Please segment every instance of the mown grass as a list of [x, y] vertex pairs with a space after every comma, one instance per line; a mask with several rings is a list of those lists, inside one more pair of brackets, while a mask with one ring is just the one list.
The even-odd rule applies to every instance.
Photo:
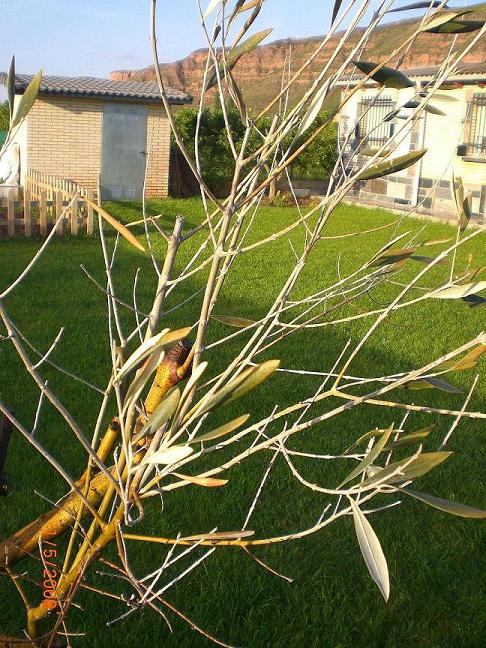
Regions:
[[[206, 630], [232, 645], [253, 647], [322, 646], [424, 647], [481, 646], [486, 642], [485, 524], [454, 518], [407, 500], [399, 507], [376, 515], [371, 519], [388, 559], [392, 594], [386, 605], [363, 565], [351, 519], [342, 520], [309, 538], [260, 550], [257, 555], [294, 580], [290, 584], [263, 570], [244, 553], [234, 549], [221, 549], [166, 594], [168, 600]], [[55, 240], [34, 271], [5, 303], [18, 327], [44, 352], [63, 325], [64, 337], [51, 359], [95, 384], [103, 387], [109, 372], [105, 299], [80, 269], [81, 263], [103, 284], [104, 273], [98, 240], [77, 239]], [[353, 365], [353, 374], [376, 376], [421, 365], [472, 338], [485, 327], [484, 311], [449, 301], [430, 300], [396, 312], [371, 339], [365, 351]], [[142, 530], [150, 534], [173, 535], [240, 527], [269, 459], [269, 454], [231, 469], [225, 489], [182, 488], [165, 498], [163, 512], [159, 505], [148, 508]], [[79, 601], [85, 611], [75, 609], [69, 629], [87, 634], [72, 641], [75, 646], [206, 646], [209, 642], [172, 615], [173, 635], [152, 611], [137, 612], [127, 621], [106, 629], [105, 623], [127, 610], [121, 603], [82, 592]], [[251, 318], [262, 315], [293, 264], [293, 253], [287, 237], [242, 258], [233, 266], [217, 312]], [[7, 469], [12, 484], [9, 496], [0, 500], [0, 535], [10, 534], [49, 507], [43, 498], [55, 500], [66, 490], [62, 482], [17, 433], [11, 441]], [[468, 420], [459, 426], [448, 445], [455, 455], [417, 485], [421, 490], [486, 508], [486, 490], [484, 486], [485, 425]], [[250, 525], [261, 536], [311, 526], [329, 500], [325, 496], [311, 493], [295, 482], [283, 460], [277, 460]], [[322, 370], [331, 366], [347, 339], [359, 340], [371, 320], [359, 320], [288, 337], [266, 357], [280, 357], [283, 367]], [[392, 228], [363, 237], [321, 241], [296, 290], [296, 296], [318, 289], [355, 268], [389, 239]], [[341, 452], [353, 438], [372, 428], [401, 422], [400, 412], [364, 406], [319, 426], [290, 445], [323, 453]], [[247, 411], [256, 421], [277, 403], [282, 405], [310, 395], [317, 386], [316, 379], [279, 374], [257, 391], [211, 419], [213, 425]], [[0, 341], [0, 395], [28, 428], [33, 421], [38, 394], [7, 343]], [[81, 473], [83, 456], [73, 436], [52, 409], [45, 406], [36, 435], [73, 476]], [[123, 242], [114, 270], [116, 286], [122, 298], [130, 302], [135, 271], [139, 267], [138, 308], [147, 310], [154, 288], [149, 260]], [[99, 395], [43, 366], [42, 373], [88, 435], [95, 421]], [[341, 206], [324, 232], [328, 236], [389, 224], [397, 217], [384, 211]], [[0, 243], [0, 289], [9, 284], [31, 258], [39, 243], [18, 240]], [[0, 632], [17, 633], [23, 626], [23, 608], [8, 578], [0, 576]], [[151, 214], [163, 213], [162, 224], [168, 229], [180, 212], [192, 226], [202, 218], [198, 200], [150, 202]], [[336, 484], [349, 467], [326, 461], [312, 465], [296, 462], [309, 480], [324, 485]], [[259, 239], [296, 217], [295, 210], [262, 208], [252, 236]], [[454, 236], [451, 226], [407, 218], [398, 229], [418, 234], [419, 240]], [[460, 409], [464, 395], [401, 391], [396, 398]], [[406, 424], [411, 431], [431, 422], [437, 424], [425, 447], [434, 450], [450, 424], [443, 416], [412, 415]], [[143, 573], [158, 562], [165, 551], [160, 547], [128, 545], [137, 573]], [[471, 252], [476, 266], [486, 263], [483, 236], [465, 245], [458, 256], [458, 267], [463, 269]], [[172, 328], [194, 322], [199, 296], [165, 318]], [[236, 341], [209, 353], [211, 373], [218, 372], [239, 348]], [[197, 277], [172, 293], [168, 309], [204, 285], [204, 277]], [[140, 218], [139, 204], [112, 204], [108, 208], [126, 222]], [[388, 300], [397, 287], [381, 287], [360, 303], [368, 308]], [[91, 573], [87, 579], [100, 587], [128, 593], [122, 582]], [[469, 407], [485, 410], [486, 384], [481, 379]], [[466, 391], [475, 372], [463, 372], [449, 380]], [[445, 267], [433, 271], [424, 283], [433, 287], [448, 274]], [[40, 579], [40, 564], [33, 560], [20, 565], [35, 579]], [[211, 323], [210, 339], [227, 331], [221, 323]], [[295, 249], [302, 245], [303, 234], [300, 230], [289, 236]], [[179, 268], [198, 242], [192, 240], [182, 252]], [[403, 271], [403, 280], [418, 268], [411, 261]], [[123, 322], [133, 325], [132, 315], [126, 310]], [[64, 551], [64, 540], [59, 540], [59, 565]], [[155, 250], [163, 259], [162, 243]]]

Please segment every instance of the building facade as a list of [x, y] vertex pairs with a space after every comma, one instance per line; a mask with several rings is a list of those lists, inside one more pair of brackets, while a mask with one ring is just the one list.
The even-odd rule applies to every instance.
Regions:
[[[167, 115], [161, 101], [158, 86], [154, 83], [123, 82], [83, 77], [54, 77], [44, 76], [36, 102], [13, 138], [12, 146], [17, 146], [20, 154], [20, 184], [23, 185], [27, 172], [33, 170], [50, 174], [96, 191], [99, 184], [103, 200], [141, 199], [144, 185], [146, 197], [167, 196], [168, 190], [170, 147], [170, 129]], [[170, 105], [191, 103], [191, 97], [182, 92], [166, 89]], [[15, 103], [19, 102], [32, 77], [17, 74]], [[0, 82], [6, 83], [6, 75], [0, 72]]]
[[[430, 101], [430, 111], [424, 113], [401, 133], [390, 157], [396, 157], [414, 150], [426, 148], [427, 152], [419, 162], [407, 169], [379, 179], [357, 182], [349, 195], [350, 199], [358, 202], [406, 209], [412, 207], [415, 211], [450, 219], [455, 219], [455, 210], [451, 187], [452, 176], [461, 177], [466, 191], [471, 191], [473, 217], [480, 221], [484, 220], [486, 205], [486, 64], [466, 64], [437, 89]], [[416, 86], [398, 90], [380, 87], [372, 82], [367, 84], [352, 96], [344, 107], [340, 119], [340, 140], [353, 164], [361, 166], [373, 152], [386, 144], [390, 136], [401, 127], [407, 115], [406, 104], [417, 99], [417, 93], [423, 92], [433, 81], [439, 68], [427, 68], [402, 71]], [[348, 91], [360, 80], [354, 77], [346, 82]]]

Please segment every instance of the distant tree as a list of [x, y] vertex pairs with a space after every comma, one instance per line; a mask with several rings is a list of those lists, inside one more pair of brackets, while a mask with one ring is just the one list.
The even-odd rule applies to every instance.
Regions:
[[8, 102], [6, 101], [1, 103], [0, 104], [0, 131], [7, 131], [9, 127], [9, 109]]

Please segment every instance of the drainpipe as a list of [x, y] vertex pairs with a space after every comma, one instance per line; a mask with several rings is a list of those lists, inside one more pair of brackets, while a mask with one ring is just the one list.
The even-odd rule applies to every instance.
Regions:
[[[417, 164], [415, 174], [413, 178], [412, 187], [411, 206], [417, 207], [419, 200], [420, 181], [422, 177], [423, 159], [422, 157]], [[427, 112], [423, 111], [421, 118], [419, 120], [419, 126], [416, 150], [424, 149], [426, 128]], [[417, 88], [417, 93], [420, 89], [420, 81]]]

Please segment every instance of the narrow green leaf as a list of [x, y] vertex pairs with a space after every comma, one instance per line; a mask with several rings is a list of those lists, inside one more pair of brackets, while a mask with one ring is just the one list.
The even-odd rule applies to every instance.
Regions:
[[462, 232], [466, 229], [472, 214], [471, 215], [472, 203], [472, 194], [470, 191], [466, 196], [465, 193], [464, 186], [461, 177], [455, 177], [453, 173], [451, 187], [456, 207], [460, 232]]
[[11, 128], [13, 128], [19, 124], [27, 115], [32, 107], [38, 95], [39, 90], [42, 78], [42, 70], [39, 70], [35, 75], [22, 95], [17, 108], [12, 118], [11, 124]]
[[431, 430], [427, 431], [419, 431], [408, 434], [402, 435], [395, 441], [387, 446], [384, 450], [391, 450], [401, 446], [414, 444], [420, 442], [428, 436]]
[[9, 110], [10, 124], [12, 121], [14, 109], [15, 97], [15, 58], [16, 57], [12, 56], [7, 78], [7, 88], [8, 98]]
[[180, 400], [181, 392], [179, 387], [175, 386], [169, 390], [165, 396], [147, 420], [145, 424], [135, 436], [133, 440], [134, 443], [145, 437], [155, 433], [165, 423], [170, 419], [176, 410]]
[[446, 34], [457, 34], [468, 33], [480, 30], [484, 25], [484, 21], [477, 21], [479, 20], [472, 21], [452, 20], [436, 27], [424, 30], [429, 33]]
[[[394, 484], [416, 479], [424, 475], [443, 462], [453, 453], [443, 451], [438, 452], [424, 453], [420, 454], [407, 465], [410, 460], [410, 457], [406, 459], [390, 464], [386, 467], [379, 470], [370, 477], [361, 482], [360, 487], [366, 487], [379, 482], [390, 484]], [[398, 471], [400, 471], [396, 474], [392, 474]]]
[[129, 242], [135, 247], [144, 253], [145, 249], [143, 246], [131, 232], [121, 223], [100, 206], [86, 197], [82, 198], [86, 202], [103, 218], [113, 227]]
[[442, 4], [441, 0], [435, 0], [431, 5], [431, 0], [422, 0], [421, 2], [417, 2], [406, 5], [401, 6], [393, 9], [389, 9], [386, 13], [391, 13], [426, 8], [434, 8], [438, 7]]
[[372, 578], [378, 586], [385, 600], [388, 601], [390, 591], [389, 574], [386, 560], [379, 540], [370, 524], [353, 499], [349, 498], [350, 503], [353, 515], [355, 529], [361, 551], [370, 574]]
[[249, 414], [245, 414], [213, 430], [193, 439], [193, 440], [188, 443], [193, 444], [205, 442], [219, 438], [226, 435], [240, 427], [248, 420], [250, 416]]
[[369, 264], [369, 267], [379, 267], [390, 264], [399, 262], [408, 258], [415, 252], [417, 248], [413, 247], [409, 248], [403, 248], [399, 249], [395, 248], [389, 249], [375, 260]]
[[390, 88], [401, 89], [409, 87], [415, 87], [415, 83], [398, 70], [384, 66], [374, 73], [372, 72], [381, 64], [373, 62], [357, 61], [355, 60], [351, 62], [363, 73], [382, 85]]
[[237, 328], [245, 328], [252, 325], [256, 323], [255, 320], [244, 318], [232, 316], [218, 315], [213, 315], [211, 318], [229, 326]]
[[423, 241], [420, 245], [423, 246], [433, 246], [439, 244], [444, 244], [449, 242], [453, 239], [449, 238], [444, 238], [446, 239], [428, 239]]
[[372, 147], [365, 147], [359, 151], [361, 155], [369, 157], [374, 157], [378, 152], [378, 158], [379, 157], [386, 157], [388, 156], [390, 151], [389, 150], [385, 150], [380, 153], [377, 151], [380, 150]]
[[446, 116], [446, 114], [444, 111], [429, 103], [424, 104], [424, 110], [429, 113], [432, 114], [440, 116]]
[[464, 504], [447, 500], [410, 489], [408, 488], [402, 488], [401, 491], [414, 498], [421, 501], [430, 506], [437, 509], [450, 514], [465, 518], [482, 519], [486, 519], [486, 511], [474, 508]]
[[424, 156], [428, 149], [421, 149], [419, 150], [410, 152], [406, 154], [372, 166], [358, 175], [355, 180], [368, 180], [382, 177], [405, 169], [413, 165]]
[[450, 393], [463, 393], [459, 389], [436, 377], [429, 376], [431, 377], [421, 378], [417, 380], [413, 380], [408, 382], [403, 385], [408, 389], [414, 390], [435, 389]]
[[423, 25], [419, 28], [418, 32], [430, 32], [430, 31], [438, 28], [452, 20], [471, 12], [471, 8], [463, 8], [465, 9], [444, 10], [440, 10], [433, 13], [429, 19], [425, 21]]
[[126, 361], [120, 369], [115, 378], [115, 382], [120, 382], [127, 374], [138, 366], [149, 355], [159, 348], [166, 348], [173, 345], [176, 342], [185, 338], [191, 332], [191, 327], [184, 328], [175, 330], [165, 329], [158, 334], [150, 338], [141, 344], [135, 351]]
[[196, 409], [200, 415], [210, 410], [227, 404], [241, 397], [259, 385], [275, 372], [280, 364], [280, 360], [270, 360], [258, 365], [246, 369], [236, 378], [230, 381], [210, 398], [205, 404], [201, 406], [197, 403], [189, 414], [193, 414]]
[[[257, 47], [274, 29], [270, 28], [259, 32], [253, 35], [229, 51], [226, 57], [226, 69], [232, 70], [235, 65], [244, 54], [248, 53]], [[217, 76], [215, 71], [208, 79], [206, 86], [206, 90], [210, 89], [217, 81]], [[221, 74], [225, 67], [220, 66]]]
[[417, 255], [411, 255], [410, 258], [411, 259], [417, 262], [423, 263], [427, 265], [434, 262], [438, 265], [442, 265], [447, 264], [447, 259], [443, 258], [438, 261], [436, 261], [436, 257], [425, 256]]
[[342, 0], [335, 0], [332, 13], [331, 22], [331, 26], [333, 25], [336, 19], [342, 4]]
[[388, 427], [387, 429], [378, 429], [372, 430], [366, 433], [361, 436], [348, 448], [344, 452], [345, 455], [360, 445], [365, 441], [371, 438], [376, 436], [380, 436], [384, 434], [388, 431]]
[[393, 430], [393, 423], [386, 431], [366, 456], [347, 476], [338, 486], [339, 490], [345, 484], [353, 479], [366, 470], [366, 468], [374, 462], [382, 451], [386, 444]]
[[163, 349], [156, 349], [149, 357], [147, 361], [142, 368], [138, 370], [126, 393], [122, 411], [126, 412], [133, 405], [140, 395], [149, 379], [158, 366], [162, 361], [165, 353]]

